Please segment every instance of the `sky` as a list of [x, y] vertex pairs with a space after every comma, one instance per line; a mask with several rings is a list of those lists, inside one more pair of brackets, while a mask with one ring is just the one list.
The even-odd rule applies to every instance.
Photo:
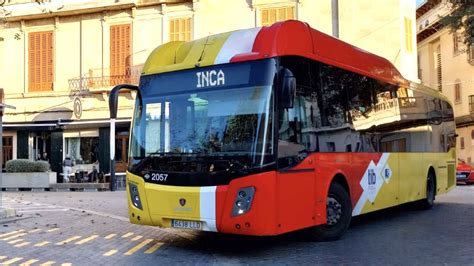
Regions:
[[417, 7], [421, 5], [422, 3], [426, 1], [427, 0], [416, 0], [416, 5]]

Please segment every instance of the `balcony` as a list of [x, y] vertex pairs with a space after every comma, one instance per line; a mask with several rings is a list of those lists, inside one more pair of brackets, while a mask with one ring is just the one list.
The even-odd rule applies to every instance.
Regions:
[[417, 23], [416, 27], [417, 31], [417, 42], [420, 42], [439, 31], [443, 26], [440, 22], [441, 17], [445, 16], [451, 12], [450, 6], [445, 1], [437, 0], [431, 0], [417, 9]]
[[139, 80], [143, 65], [138, 65], [132, 67], [123, 74], [119, 75], [110, 75], [110, 69], [104, 69], [100, 68], [96, 69], [89, 69], [88, 73], [80, 77], [76, 77], [68, 80], [69, 90], [74, 93], [89, 93], [96, 90], [101, 90], [108, 89], [113, 86], [124, 83], [138, 85]]

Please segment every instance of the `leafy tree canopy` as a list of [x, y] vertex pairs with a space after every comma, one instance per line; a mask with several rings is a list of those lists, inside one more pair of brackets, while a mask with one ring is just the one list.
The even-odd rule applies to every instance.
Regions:
[[446, 26], [450, 28], [450, 33], [461, 32], [464, 42], [468, 46], [474, 44], [474, 0], [446, 0], [450, 5], [452, 9], [451, 13], [441, 19], [441, 23]]

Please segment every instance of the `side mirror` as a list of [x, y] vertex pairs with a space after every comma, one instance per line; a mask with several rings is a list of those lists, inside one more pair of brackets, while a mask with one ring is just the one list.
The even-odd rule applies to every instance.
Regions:
[[296, 79], [293, 74], [289, 69], [285, 68], [284, 68], [280, 70], [278, 74], [279, 78], [278, 77], [279, 83], [278, 81], [279, 97], [280, 107], [283, 108], [287, 109], [289, 108], [293, 108], [295, 96], [296, 96]]
[[123, 85], [118, 85], [113, 88], [110, 93], [109, 98], [110, 122], [110, 160], [111, 158], [110, 165], [110, 191], [115, 191], [116, 187], [115, 176], [115, 120], [117, 118], [118, 100], [119, 94], [121, 90], [128, 90], [137, 91], [137, 97], [140, 97], [140, 92], [138, 86], [134, 85], [126, 84], [121, 84]]
[[121, 90], [129, 90], [136, 91], [138, 92], [138, 96], [136, 97], [140, 97], [139, 92], [138, 86], [127, 84], [121, 84], [123, 85], [118, 85], [113, 88], [110, 93], [109, 98], [109, 105], [110, 117], [111, 119], [115, 119], [117, 118], [118, 100], [119, 94]]

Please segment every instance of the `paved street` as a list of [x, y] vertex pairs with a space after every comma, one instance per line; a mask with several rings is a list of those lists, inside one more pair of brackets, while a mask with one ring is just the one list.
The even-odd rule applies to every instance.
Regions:
[[247, 237], [173, 230], [133, 225], [128, 222], [126, 206], [125, 192], [2, 192], [2, 205], [16, 209], [23, 219], [0, 226], [0, 264], [11, 264], [31, 263], [44, 265], [137, 264], [197, 263], [294, 264], [405, 264], [416, 265], [437, 264], [474, 264], [474, 186], [461, 185], [447, 195], [439, 196], [435, 208], [429, 211], [420, 211], [411, 206], [403, 206], [356, 218], [344, 238], [335, 242], [312, 242], [303, 231], [276, 237]]

